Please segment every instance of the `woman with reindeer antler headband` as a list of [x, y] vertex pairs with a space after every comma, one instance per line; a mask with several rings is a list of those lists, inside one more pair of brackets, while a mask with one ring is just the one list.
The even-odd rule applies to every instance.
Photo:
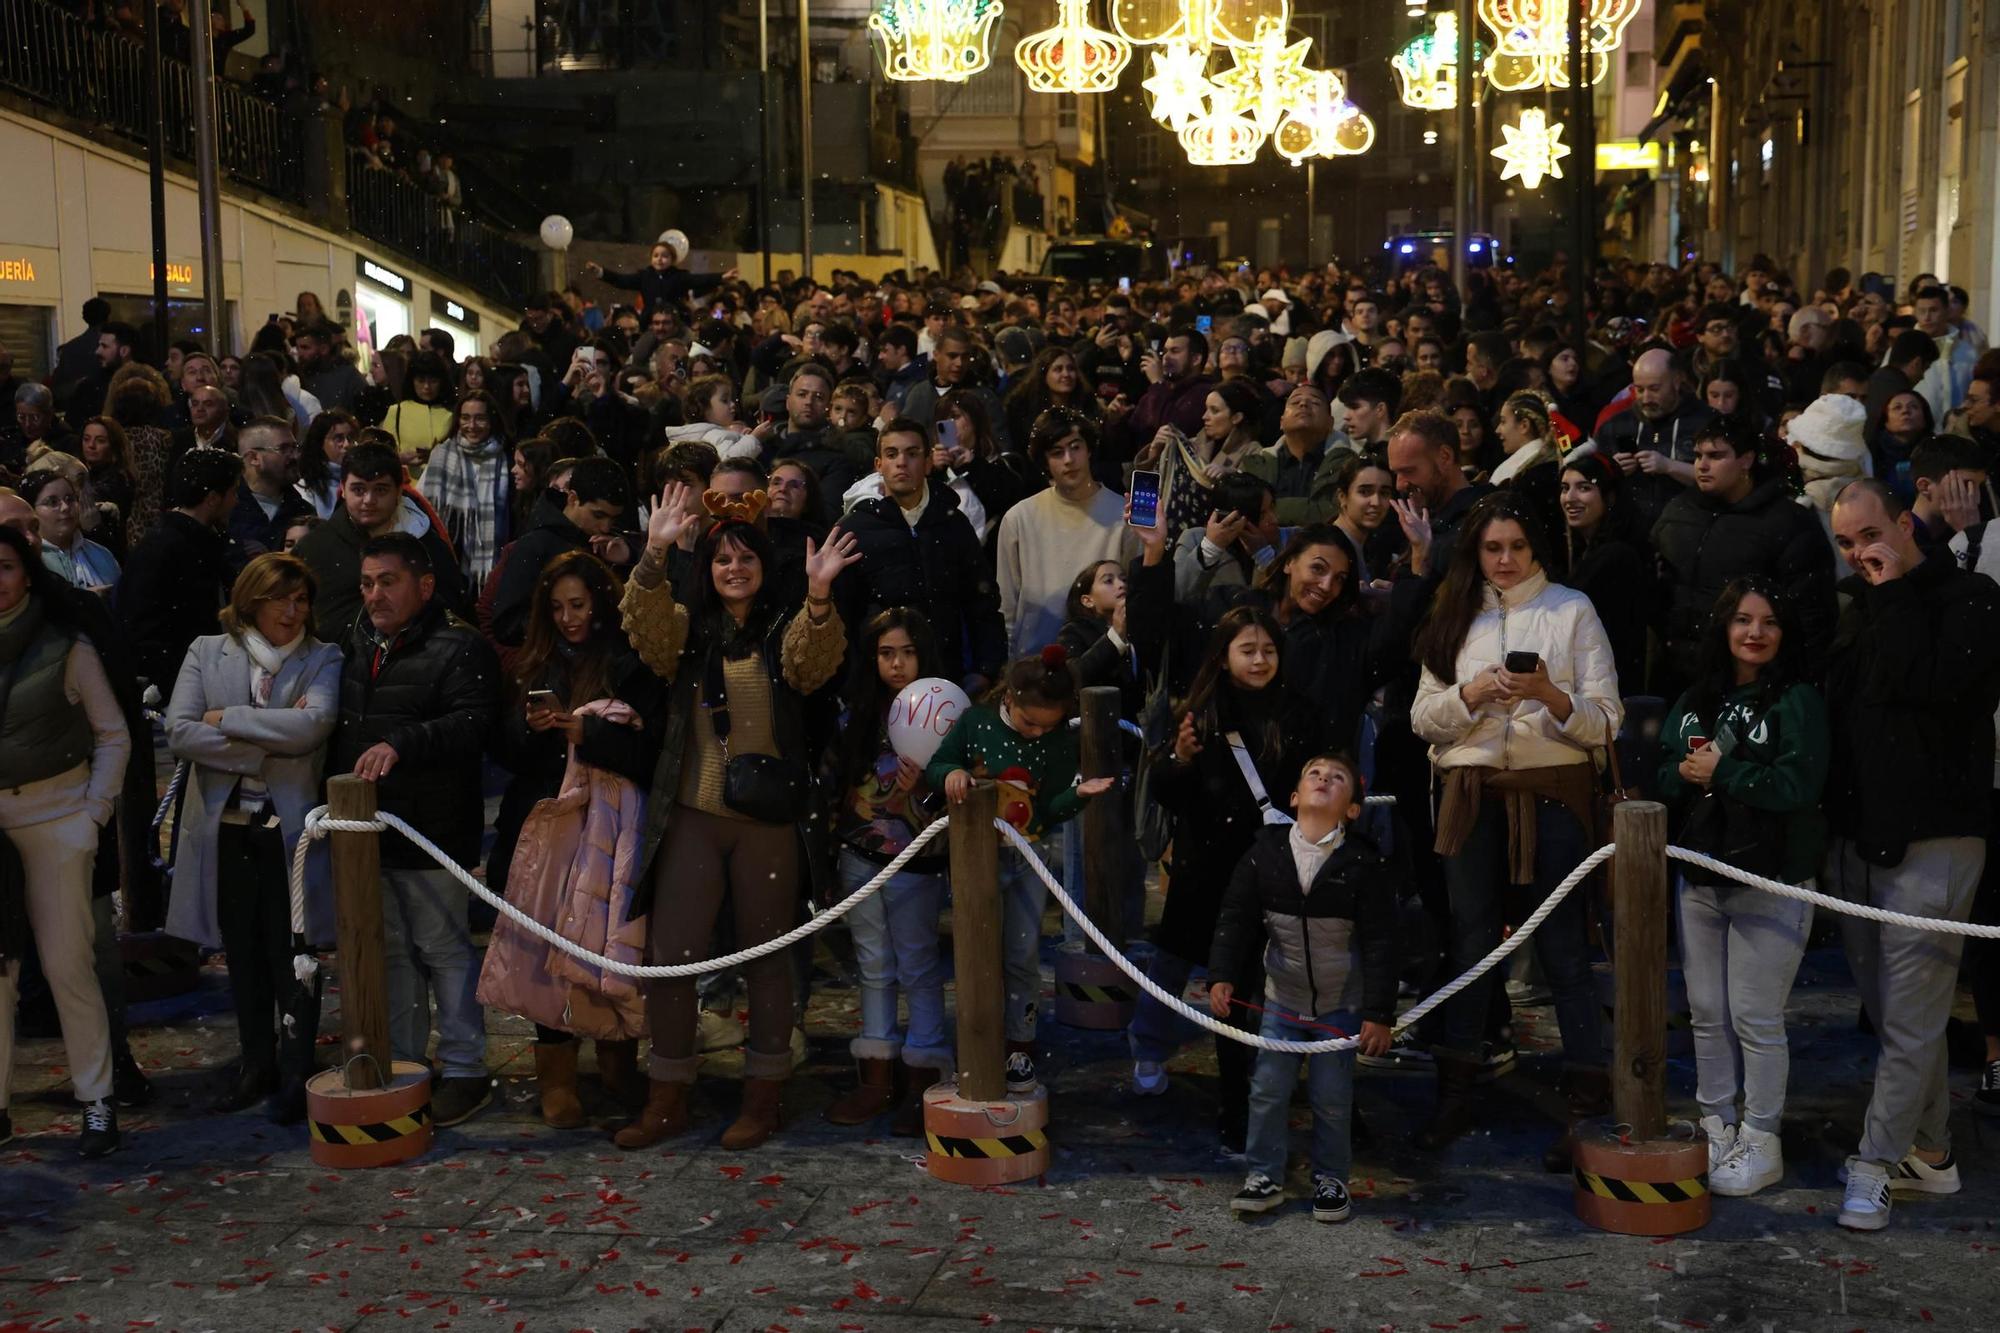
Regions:
[[[655, 877], [648, 953], [655, 964], [687, 963], [705, 956], [718, 914], [729, 901], [738, 944], [746, 948], [777, 937], [795, 922], [809, 786], [802, 700], [832, 681], [846, 657], [846, 636], [830, 596], [835, 577], [861, 558], [853, 535], [840, 533], [823, 545], [806, 542], [804, 605], [780, 606], [771, 539], [757, 522], [769, 498], [761, 489], [736, 498], [710, 489], [700, 507], [717, 520], [695, 548], [685, 606], [678, 602], [665, 572], [667, 560], [690, 525], [701, 521], [686, 484], [668, 484], [648, 523], [647, 544], [619, 607], [628, 637], [644, 662], [671, 686], [671, 701], [651, 793], [641, 862]], [[782, 950], [745, 965], [751, 1007], [742, 1113], [721, 1140], [732, 1151], [758, 1146], [777, 1128], [780, 1089], [791, 1068], [792, 971]], [[688, 1095], [697, 1071], [695, 985], [692, 978], [649, 982], [647, 1004], [652, 1041], [649, 1097], [641, 1116], [614, 1136], [623, 1149], [645, 1148], [689, 1128]]]

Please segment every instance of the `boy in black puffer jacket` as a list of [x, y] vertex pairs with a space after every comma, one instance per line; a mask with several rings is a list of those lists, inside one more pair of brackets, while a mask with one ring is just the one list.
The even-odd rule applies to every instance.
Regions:
[[[1296, 824], [1265, 827], [1236, 869], [1222, 906], [1210, 958], [1209, 1006], [1218, 1016], [1227, 1017], [1237, 982], [1264, 968], [1266, 1005], [1259, 1034], [1267, 1039], [1311, 1041], [1358, 1033], [1361, 1051], [1376, 1056], [1388, 1050], [1397, 986], [1397, 897], [1391, 872], [1374, 845], [1352, 825], [1364, 809], [1358, 767], [1344, 755], [1321, 755], [1306, 762], [1292, 796]], [[1287, 1152], [1288, 1107], [1301, 1055], [1260, 1049], [1250, 1095], [1247, 1180], [1230, 1205], [1234, 1212], [1265, 1212], [1282, 1204]], [[1312, 1056], [1314, 1218], [1324, 1222], [1344, 1222], [1351, 1212], [1346, 1183], [1351, 1163], [1353, 1050]]]

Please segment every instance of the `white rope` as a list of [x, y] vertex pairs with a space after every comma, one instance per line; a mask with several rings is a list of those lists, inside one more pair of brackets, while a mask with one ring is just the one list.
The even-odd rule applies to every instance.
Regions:
[[165, 794], [158, 805], [150, 827], [156, 836], [165, 823], [175, 802], [182, 790], [188, 775], [190, 765], [188, 761], [183, 760], [176, 765]]
[[[1068, 914], [1111, 962], [1154, 998], [1214, 1034], [1252, 1047], [1292, 1054], [1309, 1055], [1351, 1050], [1360, 1043], [1357, 1035], [1309, 1042], [1269, 1038], [1243, 1031], [1194, 1008], [1156, 984], [1118, 950], [1064, 890], [1018, 830], [1003, 820], [995, 819], [995, 826], [1009, 839]], [[1479, 979], [1522, 944], [1588, 873], [1613, 855], [1615, 847], [1608, 844], [1587, 855], [1516, 930], [1467, 971], [1404, 1013], [1393, 1027], [1402, 1031]]]
[[1909, 915], [1850, 901], [1752, 874], [1702, 853], [1670, 845], [1665, 851], [1670, 859], [1698, 866], [1747, 886], [1777, 895], [1809, 903], [1817, 907], [1889, 925], [1919, 930], [1989, 939], [2000, 939], [2000, 926]]
[[942, 818], [923, 829], [877, 876], [837, 903], [783, 935], [729, 955], [688, 964], [672, 965], [636, 965], [611, 959], [568, 940], [492, 892], [425, 837], [391, 812], [379, 812], [375, 821], [336, 819], [327, 814], [328, 807], [320, 806], [309, 812], [293, 869], [294, 916], [302, 912], [304, 849], [308, 843], [330, 832], [399, 832], [498, 912], [554, 948], [614, 974], [637, 979], [677, 979], [723, 970], [781, 951], [839, 919], [901, 871], [903, 866], [946, 827], [949, 820]]

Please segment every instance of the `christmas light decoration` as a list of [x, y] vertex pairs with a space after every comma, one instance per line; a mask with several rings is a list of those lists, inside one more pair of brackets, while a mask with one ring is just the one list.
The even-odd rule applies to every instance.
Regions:
[[1229, 89], [1217, 88], [1209, 96], [1206, 108], [1179, 131], [1178, 138], [1190, 164], [1198, 166], [1223, 166], [1248, 164], [1253, 161], [1268, 136], [1249, 113], [1240, 95]]
[[867, 26], [877, 50], [885, 78], [896, 81], [938, 81], [962, 82], [990, 66], [989, 35], [1004, 11], [1000, 0], [885, 0], [881, 8], [870, 15]]
[[1620, 45], [1625, 30], [1639, 10], [1641, 0], [1478, 0], [1478, 14], [1497, 40], [1485, 70], [1494, 89], [1505, 92], [1569, 87], [1568, 32], [1572, 3], [1587, 5], [1583, 17], [1587, 83], [1593, 84], [1602, 79], [1609, 63], [1606, 57]]
[[1313, 71], [1308, 74], [1302, 91], [1287, 105], [1284, 115], [1271, 137], [1277, 153], [1296, 165], [1310, 155], [1325, 158], [1357, 155], [1371, 148], [1376, 134], [1373, 122], [1347, 97], [1343, 79], [1337, 71]]
[[1505, 143], [1490, 151], [1505, 164], [1500, 180], [1518, 179], [1527, 190], [1536, 190], [1545, 178], [1563, 179], [1560, 160], [1571, 152], [1570, 147], [1560, 141], [1564, 127], [1560, 121], [1551, 125], [1540, 108], [1523, 109], [1518, 125], [1501, 125]]
[[1200, 11], [1206, 11], [1199, 26], [1207, 43], [1227, 47], [1252, 47], [1260, 45], [1266, 29], [1275, 29], [1281, 36], [1290, 23], [1290, 0], [1186, 0], [1191, 29], [1195, 28], [1194, 17]]
[[1265, 135], [1269, 135], [1305, 90], [1310, 75], [1303, 65], [1311, 47], [1310, 38], [1287, 44], [1284, 26], [1267, 18], [1260, 21], [1254, 44], [1231, 49], [1232, 67], [1213, 78], [1214, 86], [1234, 94], [1243, 112], [1247, 113]]
[[1207, 76], [1208, 55], [1184, 40], [1176, 39], [1164, 43], [1159, 50], [1151, 53], [1153, 72], [1140, 86], [1151, 98], [1150, 114], [1154, 120], [1178, 133], [1205, 110], [1208, 97], [1214, 88]]
[[1207, 0], [1108, 0], [1113, 29], [1124, 39], [1136, 45], [1152, 45], [1191, 37], [1190, 7], [1205, 7]]
[[[1457, 97], [1459, 38], [1456, 15], [1448, 12], [1435, 17], [1433, 31], [1419, 35], [1401, 49], [1390, 61], [1404, 104], [1419, 110], [1438, 111], [1455, 109]], [[1486, 45], [1475, 40], [1474, 62], [1484, 62], [1488, 53]]]
[[1015, 48], [1016, 63], [1026, 76], [1030, 91], [1045, 93], [1104, 93], [1112, 91], [1132, 55], [1132, 45], [1122, 37], [1091, 26], [1088, 19], [1088, 0], [1058, 0], [1057, 25], [1022, 39]]

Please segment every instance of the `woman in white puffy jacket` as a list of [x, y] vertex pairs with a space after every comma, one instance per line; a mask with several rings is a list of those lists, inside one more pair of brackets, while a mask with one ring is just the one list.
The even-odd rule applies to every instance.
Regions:
[[[1412, 713], [1413, 730], [1428, 742], [1440, 789], [1436, 850], [1443, 859], [1450, 903], [1452, 972], [1466, 970], [1499, 942], [1510, 885], [1523, 887], [1522, 910], [1536, 906], [1591, 849], [1598, 759], [1617, 731], [1623, 713], [1612, 651], [1599, 619], [1586, 595], [1549, 581], [1541, 555], [1545, 536], [1526, 502], [1504, 490], [1480, 501], [1469, 514], [1415, 648], [1423, 669]], [[1574, 1117], [1595, 1114], [1608, 1098], [1602, 1013], [1592, 974], [1583, 893], [1572, 893], [1535, 932], [1533, 942], [1554, 994], [1567, 1067], [1565, 1083]], [[1417, 1142], [1440, 1147], [1472, 1125], [1485, 1017], [1498, 972], [1445, 1006], [1438, 1114]], [[1548, 1159], [1567, 1170], [1567, 1134]]]

